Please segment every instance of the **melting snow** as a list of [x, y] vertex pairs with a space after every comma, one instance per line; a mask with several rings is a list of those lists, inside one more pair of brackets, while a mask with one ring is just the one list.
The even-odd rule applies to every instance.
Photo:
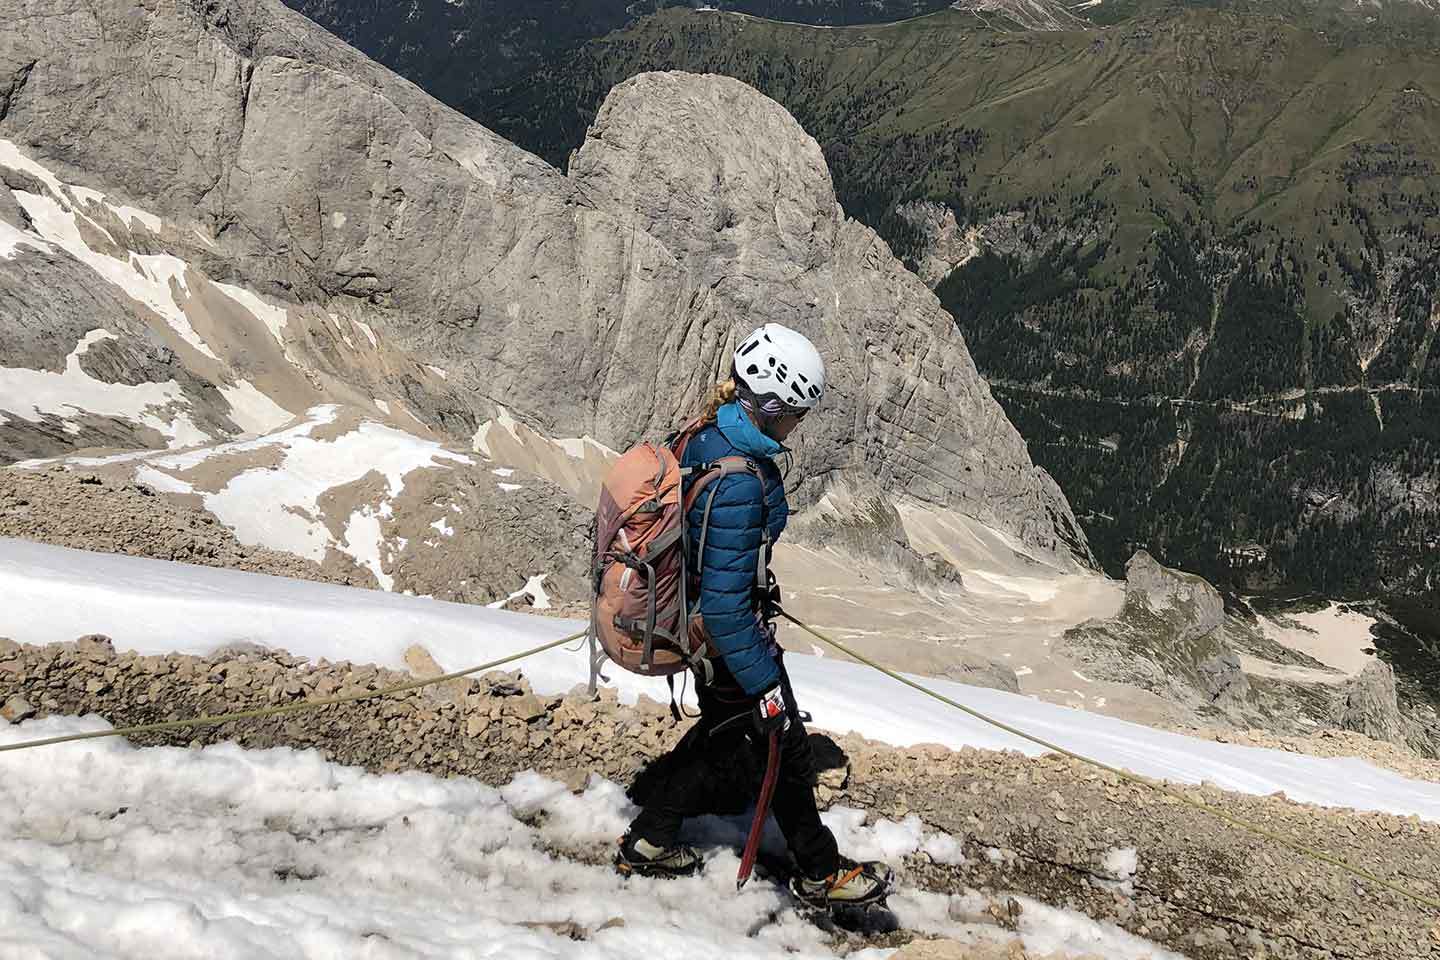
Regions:
[[86, 334], [67, 358], [64, 372], [58, 374], [25, 368], [0, 367], [0, 410], [31, 422], [42, 422], [46, 414], [71, 419], [86, 414], [130, 420], [152, 428], [167, 437], [170, 448], [183, 447], [211, 441], [211, 437], [199, 429], [185, 413], [174, 412], [176, 408], [189, 408], [189, 402], [175, 381], [132, 385], [95, 380], [80, 367], [80, 359], [94, 343], [117, 338], [112, 333], [98, 328]]
[[[48, 186], [55, 196], [42, 196], [24, 191], [13, 191], [16, 199], [33, 221], [35, 229], [42, 237], [93, 269], [96, 273], [163, 317], [181, 339], [206, 356], [216, 359], [215, 355], [197, 335], [174, 298], [170, 284], [173, 278], [183, 290], [185, 263], [165, 255], [141, 256], [132, 254], [129, 263], [92, 250], [83, 240], [76, 220], [83, 216], [97, 232], [110, 236], [108, 232], [77, 209], [69, 210], [56, 199], [66, 195], [66, 185], [47, 168], [23, 155], [12, 141], [0, 139], [0, 163], [31, 174]], [[159, 218], [131, 207], [116, 207], [106, 204], [121, 219], [139, 220], [154, 232], [159, 233]], [[83, 188], [71, 188], [72, 195], [103, 202], [103, 194]]]
[[[319, 562], [331, 546], [342, 550], [373, 571], [383, 585], [392, 583], [381, 564], [381, 520], [390, 516], [390, 500], [402, 492], [406, 475], [415, 469], [472, 463], [471, 458], [445, 450], [441, 445], [375, 422], [363, 422], [351, 431], [324, 441], [309, 436], [317, 427], [335, 422], [336, 410], [331, 405], [313, 408], [302, 423], [256, 439], [219, 445], [185, 454], [152, 458], [151, 465], [166, 470], [187, 471], [213, 456], [278, 448], [283, 454], [282, 469], [254, 468], [237, 475], [220, 491], [204, 494], [205, 507], [235, 532], [240, 541], [295, 553]], [[360, 480], [373, 471], [382, 474], [387, 485], [380, 503], [362, 505], [348, 518], [343, 537], [337, 542], [324, 522], [320, 501], [331, 489]]]
[[137, 468], [134, 475], [137, 482], [145, 484], [160, 492], [183, 494], [194, 493], [193, 485], [156, 469], [147, 464]]
[[346, 526], [344, 538], [339, 546], [364, 566], [372, 571], [382, 589], [388, 591], [393, 589], [394, 579], [383, 570], [380, 552], [383, 535], [380, 515], [372, 508], [367, 506], [359, 509], [351, 516]]
[[[737, 845], [747, 826], [740, 818], [701, 818], [686, 826], [709, 863], [703, 875], [679, 880], [622, 879], [609, 867], [556, 857], [553, 849], [604, 855], [635, 813], [618, 785], [594, 776], [581, 794], [528, 770], [500, 789], [466, 778], [410, 773], [379, 775], [325, 761], [316, 750], [245, 750], [228, 743], [200, 748], [137, 748], [120, 739], [103, 739], [8, 755], [0, 790], [0, 829], [8, 839], [0, 882], [0, 917], [8, 942], [37, 955], [82, 959], [101, 951], [136, 957], [470, 956], [480, 944], [488, 957], [628, 959], [657, 951], [698, 960], [832, 956], [824, 934], [794, 914], [774, 886], [757, 881], [738, 894], [733, 887]], [[1026, 901], [1018, 938], [1032, 951], [1082, 947], [1116, 960], [1167, 960], [1174, 956], [1105, 924]], [[838, 808], [823, 815], [858, 855], [943, 850], [955, 839], [921, 832], [915, 819], [862, 826], [863, 812]], [[949, 916], [981, 912], [982, 902], [901, 888], [890, 902], [904, 925], [919, 932], [1010, 939], [992, 928], [964, 927]], [[0, 743], [106, 728], [100, 719], [59, 717], [0, 727]], [[583, 945], [546, 926], [567, 923], [592, 931]], [[779, 850], [773, 825], [765, 845]]]
[[357, 320], [350, 321], [366, 335], [372, 347], [378, 346], [378, 340], [372, 328], [367, 323]]
[[[297, 656], [372, 663], [404, 670], [404, 650], [422, 643], [444, 670], [461, 669], [584, 628], [581, 622], [529, 616], [468, 605], [130, 557], [87, 553], [0, 537], [0, 635], [28, 643], [60, 642], [95, 631], [112, 637], [117, 647], [147, 654], [177, 651], [201, 654], [241, 640], [287, 650]], [[1324, 758], [1201, 740], [1010, 694], [934, 678], [916, 678], [946, 696], [1065, 747], [1139, 774], [1261, 795], [1283, 790], [1294, 801], [1419, 816], [1440, 823], [1440, 784], [1411, 780], [1354, 758]], [[816, 728], [859, 734], [900, 746], [924, 743], [1041, 753], [1040, 749], [900, 685], [876, 687], [885, 680], [864, 666], [833, 658], [796, 657], [788, 666], [803, 708], [814, 714]], [[571, 645], [529, 658], [520, 667], [540, 695], [562, 694], [585, 680], [587, 651]], [[607, 674], [623, 701], [657, 693], [658, 682], [616, 669]]]
[[522, 588], [503, 599], [486, 605], [489, 609], [498, 609], [503, 607], [512, 600], [519, 599], [527, 596], [531, 598], [532, 606], [536, 609], [551, 609], [551, 604], [542, 584], [549, 574], [541, 574], [530, 577]]
[[[76, 221], [83, 213], [67, 211], [54, 199], [16, 190], [15, 197], [31, 218], [41, 236], [89, 267], [104, 279], [161, 316], [182, 340], [202, 354], [213, 359], [219, 359], [195, 332], [183, 310], [176, 301], [172, 283], [182, 291], [186, 289], [184, 277], [187, 265], [177, 258], [167, 255], [131, 255], [126, 262], [91, 249], [84, 241]], [[92, 223], [95, 230], [104, 232], [102, 227]]]
[[241, 380], [234, 385], [218, 387], [219, 391], [231, 407], [230, 417], [245, 433], [262, 434], [279, 429], [295, 419], [295, 415], [281, 407], [247, 381]]
[[526, 443], [520, 432], [523, 427], [533, 440], [559, 449], [572, 459], [585, 459], [587, 449], [593, 450], [606, 457], [617, 457], [617, 453], [591, 437], [552, 439], [530, 430], [513, 417], [505, 407], [499, 406], [496, 418], [482, 423], [478, 428], [472, 440], [472, 449], [493, 460], [495, 456], [489, 442], [491, 431], [497, 428], [502, 429], [516, 441], [522, 444]]
[[12, 259], [21, 246], [43, 252], [52, 249], [50, 245], [32, 234], [22, 231], [5, 221], [0, 220], [0, 259]]
[[[272, 305], [250, 290], [230, 284], [216, 283], [215, 286], [225, 295], [238, 303], [262, 322], [284, 351], [285, 347], [283, 334], [288, 322], [288, 314], [285, 308]], [[288, 350], [285, 350], [287, 359], [289, 359]]]

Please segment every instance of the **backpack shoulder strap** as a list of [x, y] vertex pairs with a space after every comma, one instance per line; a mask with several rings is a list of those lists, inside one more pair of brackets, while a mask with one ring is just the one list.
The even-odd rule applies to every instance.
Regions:
[[756, 585], [763, 590], [768, 586], [767, 569], [768, 556], [771, 543], [769, 524], [768, 485], [759, 464], [749, 458], [737, 455], [724, 457], [710, 463], [695, 466], [691, 488], [683, 502], [682, 523], [689, 523], [685, 518], [704, 490], [710, 488], [702, 520], [697, 558], [700, 565], [699, 575], [703, 578], [704, 553], [714, 498], [718, 490], [717, 482], [727, 476], [743, 473], [748, 473], [756, 477], [761, 486], [761, 522], [762, 542], [757, 554]]

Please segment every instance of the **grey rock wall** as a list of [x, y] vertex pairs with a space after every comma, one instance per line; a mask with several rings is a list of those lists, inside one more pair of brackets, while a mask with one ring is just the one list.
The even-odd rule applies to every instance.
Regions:
[[16, 77], [0, 111], [0, 133], [77, 182], [94, 184], [166, 216], [159, 244], [211, 276], [367, 320], [407, 359], [452, 371], [444, 391], [409, 390], [412, 406], [450, 436], [462, 436], [502, 403], [550, 435], [590, 434], [615, 448], [673, 426], [724, 371], [735, 337], [762, 321], [784, 321], [816, 339], [832, 364], [832, 395], [798, 446], [798, 499], [811, 500], [833, 475], [858, 471], [878, 478], [887, 491], [961, 509], [1033, 543], [1090, 558], [1084, 536], [1058, 487], [1030, 461], [1023, 441], [992, 398], [953, 322], [922, 281], [903, 269], [873, 231], [843, 216], [818, 146], [779, 105], [733, 79], [672, 73], [640, 75], [613, 90], [566, 177], [360, 55], [273, 0], [133, 0], [95, 5], [69, 0], [0, 0], [0, 77]]

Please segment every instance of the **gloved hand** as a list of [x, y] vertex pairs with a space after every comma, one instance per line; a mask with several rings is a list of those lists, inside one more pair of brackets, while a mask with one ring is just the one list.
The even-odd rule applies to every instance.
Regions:
[[759, 697], [752, 713], [752, 718], [758, 732], [766, 738], [772, 732], [784, 733], [791, 724], [781, 688], [778, 684]]
[[760, 610], [765, 621], [772, 621], [777, 618], [778, 612], [782, 606], [782, 594], [775, 576], [772, 572], [767, 569], [767, 586], [760, 598]]

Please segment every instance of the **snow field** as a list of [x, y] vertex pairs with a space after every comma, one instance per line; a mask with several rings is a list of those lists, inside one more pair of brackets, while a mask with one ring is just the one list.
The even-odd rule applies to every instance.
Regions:
[[[390, 501], [404, 490], [406, 475], [416, 469], [473, 463], [472, 459], [384, 424], [366, 421], [340, 436], [325, 440], [314, 439], [313, 432], [336, 421], [339, 412], [332, 404], [311, 408], [300, 422], [266, 435], [172, 455], [142, 454], [148, 463], [137, 470], [137, 478], [169, 493], [195, 493], [193, 486], [162, 471], [185, 472], [212, 458], [277, 449], [283, 454], [283, 469], [253, 468], [240, 473], [217, 492], [200, 492], [207, 508], [243, 542], [284, 550], [321, 563], [330, 548], [341, 550], [372, 571], [385, 590], [393, 587], [393, 579], [383, 568], [388, 552], [381, 521], [391, 516]], [[386, 479], [386, 489], [378, 504], [362, 504], [345, 521], [341, 538], [335, 538], [326, 522], [320, 500], [333, 489], [359, 480], [376, 470]], [[252, 388], [236, 395], [250, 402], [241, 426], [280, 426], [296, 418], [267, 400]], [[115, 460], [134, 458], [126, 453]]]
[[[220, 359], [194, 329], [177, 294], [188, 294], [186, 276], [190, 264], [169, 254], [143, 255], [131, 252], [122, 260], [91, 248], [80, 229], [80, 221], [119, 244], [106, 228], [83, 211], [88, 203], [100, 204], [133, 229], [138, 223], [155, 236], [162, 234], [162, 219], [145, 210], [108, 201], [100, 191], [62, 181], [50, 169], [23, 154], [14, 142], [0, 138], [0, 163], [35, 176], [50, 190], [49, 196], [14, 190], [14, 195], [33, 223], [35, 234], [0, 223], [0, 258], [13, 257], [21, 246], [42, 251], [62, 250], [165, 320], [179, 338], [208, 359]], [[190, 405], [173, 381], [163, 384], [107, 384], [90, 378], [77, 368], [58, 375], [37, 371], [0, 368], [0, 404], [68, 417], [83, 412], [128, 419], [154, 427], [170, 439], [172, 448], [208, 442], [214, 438], [196, 428], [187, 415], [173, 413]], [[218, 387], [232, 409], [232, 419], [246, 432], [263, 433], [283, 425], [294, 417], [247, 381], [239, 380], [235, 385]], [[288, 313], [243, 287], [217, 282], [219, 290], [258, 318], [284, 349], [283, 335]], [[165, 421], [154, 410], [174, 405]], [[84, 340], [74, 356], [83, 353]]]
[[[0, 828], [10, 840], [0, 849], [0, 953], [6, 956], [179, 958], [370, 957], [632, 958], [637, 955], [711, 958], [827, 955], [821, 933], [794, 913], [774, 886], [756, 880], [737, 896], [732, 881], [739, 861], [729, 847], [744, 832], [743, 818], [697, 820], [693, 837], [709, 861], [703, 876], [677, 881], [621, 880], [604, 861], [635, 812], [617, 785], [596, 777], [582, 794], [530, 772], [498, 790], [471, 780], [414, 773], [377, 775], [327, 762], [315, 751], [245, 750], [229, 743], [199, 749], [135, 747], [111, 738], [6, 755], [0, 785]], [[1020, 939], [1032, 950], [1075, 950], [1119, 958], [1169, 960], [1173, 955], [1076, 914], [1026, 903]], [[901, 891], [891, 902], [906, 928], [976, 940], [1008, 936], [953, 919], [979, 910], [979, 898]], [[860, 811], [836, 810], [826, 815], [845, 847], [860, 855], [899, 858], [935, 841], [913, 820], [864, 826]], [[49, 718], [17, 727], [0, 724], [0, 743], [105, 727], [103, 720], [88, 718]], [[573, 923], [591, 932], [582, 943], [541, 925]], [[561, 849], [599, 862], [588, 865], [556, 854]]]
[[64, 372], [58, 373], [21, 367], [15, 368], [0, 366], [0, 411], [0, 422], [4, 422], [6, 414], [39, 423], [48, 414], [64, 419], [88, 414], [125, 419], [150, 427], [167, 437], [172, 447], [181, 447], [210, 441], [210, 436], [198, 428], [186, 413], [176, 413], [176, 409], [188, 409], [189, 402], [176, 382], [129, 384], [107, 383], [93, 378], [80, 367], [80, 360], [94, 343], [117, 338], [102, 328], [85, 333], [67, 359]]
[[[464, 669], [585, 629], [582, 622], [530, 616], [470, 605], [139, 558], [89, 553], [0, 537], [0, 624], [0, 635], [25, 643], [65, 642], [96, 631], [112, 637], [117, 649], [155, 655], [171, 652], [206, 654], [231, 643], [249, 642], [313, 659], [347, 660], [405, 670], [404, 650], [422, 644], [444, 671]], [[1354, 758], [1324, 758], [1201, 740], [998, 691], [922, 676], [914, 679], [965, 705], [1086, 756], [1146, 776], [1260, 795], [1283, 791], [1293, 801], [1409, 815], [1440, 823], [1440, 784], [1413, 780]], [[1043, 750], [859, 665], [832, 657], [790, 656], [786, 662], [802, 707], [814, 715], [814, 727], [838, 733], [854, 732], [899, 747], [925, 743], [1041, 754]], [[587, 681], [587, 653], [578, 641], [514, 663], [542, 696], [564, 693]], [[667, 698], [665, 684], [609, 666], [604, 675], [624, 703], [640, 697]]]

